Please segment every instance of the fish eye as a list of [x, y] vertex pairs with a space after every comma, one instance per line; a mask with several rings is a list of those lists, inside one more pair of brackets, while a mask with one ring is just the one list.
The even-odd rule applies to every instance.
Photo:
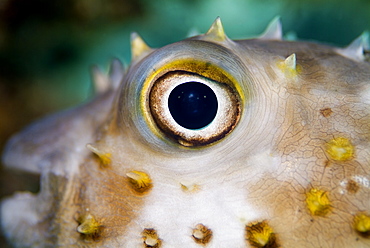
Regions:
[[202, 146], [210, 144], [221, 139], [233, 130], [239, 120], [240, 112], [240, 103], [238, 95], [235, 89], [226, 83], [217, 81], [194, 73], [180, 70], [167, 72], [155, 81], [150, 91], [149, 102], [150, 111], [156, 124], [165, 135], [173, 139], [184, 146]]
[[218, 104], [217, 97], [212, 89], [208, 86], [200, 82], [194, 81], [190, 81], [181, 84], [175, 87], [171, 92], [168, 99], [168, 107], [171, 115], [176, 122], [181, 126], [185, 128], [194, 130], [203, 128], [210, 124], [216, 116], [218, 108]]

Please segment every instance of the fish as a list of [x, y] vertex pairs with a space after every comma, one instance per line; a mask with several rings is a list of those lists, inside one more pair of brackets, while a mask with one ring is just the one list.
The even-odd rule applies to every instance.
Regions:
[[274, 18], [262, 35], [255, 38], [232, 40], [225, 33], [221, 21], [218, 17], [207, 32], [158, 48], [151, 48], [136, 32], [131, 35], [132, 62], [125, 68], [118, 59], [114, 59], [107, 74], [96, 67], [93, 71], [96, 96], [89, 102], [44, 118], [32, 124], [11, 138], [7, 144], [2, 159], [6, 167], [40, 175], [40, 193], [17, 192], [1, 201], [1, 227], [7, 239], [17, 247], [250, 247], [259, 248], [296, 247], [370, 247], [370, 65], [366, 32], [346, 47], [338, 47], [314, 42], [284, 40], [280, 18]]

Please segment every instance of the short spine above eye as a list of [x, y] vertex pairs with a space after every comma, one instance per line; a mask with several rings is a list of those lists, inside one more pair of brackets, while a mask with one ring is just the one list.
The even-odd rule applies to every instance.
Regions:
[[152, 50], [139, 35], [135, 32], [134, 31], [131, 35], [131, 50], [132, 62], [134, 63], [138, 61], [151, 52]]
[[230, 39], [229, 39], [224, 31], [224, 30], [220, 17], [217, 17], [215, 21], [213, 23], [210, 28], [204, 36], [207, 39], [213, 41], [220, 41], [218, 42], [230, 41]]

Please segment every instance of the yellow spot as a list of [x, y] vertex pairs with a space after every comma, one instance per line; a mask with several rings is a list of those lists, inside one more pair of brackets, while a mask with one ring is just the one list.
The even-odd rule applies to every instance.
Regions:
[[312, 215], [323, 216], [324, 216], [330, 211], [331, 205], [330, 207], [330, 202], [327, 195], [327, 192], [313, 188], [308, 192], [306, 194], [306, 200], [307, 206]]
[[263, 222], [252, 223], [246, 226], [246, 238], [249, 243], [252, 247], [260, 248], [267, 247], [272, 248], [279, 247], [278, 243], [277, 245], [276, 235], [273, 231], [273, 229], [268, 225], [267, 221], [261, 221]]
[[144, 246], [145, 247], [152, 247], [159, 248], [161, 245], [162, 240], [160, 239], [159, 238], [157, 233], [155, 229], [149, 228], [151, 229], [144, 229], [143, 233], [142, 231], [142, 235]]
[[138, 192], [142, 193], [150, 189], [152, 185], [152, 182], [150, 176], [144, 172], [138, 171], [132, 171], [126, 174], [126, 175], [129, 179], [131, 185], [134, 190]]
[[354, 156], [354, 148], [350, 141], [347, 139], [342, 137], [338, 137], [333, 139], [327, 143], [327, 148], [326, 150], [332, 160], [343, 161], [350, 159]]
[[200, 190], [200, 186], [196, 184], [186, 182], [182, 182], [181, 185], [181, 189], [185, 192], [196, 192]]
[[212, 237], [212, 230], [208, 228], [202, 224], [197, 224], [193, 230], [192, 236], [195, 242], [202, 245], [205, 245], [209, 243]]
[[99, 231], [101, 227], [101, 226], [95, 219], [91, 214], [86, 214], [88, 215], [83, 216], [79, 222], [80, 222], [80, 224], [77, 228], [77, 231], [82, 234], [89, 235], [96, 235]]
[[370, 236], [370, 216], [363, 213], [358, 213], [354, 218], [354, 229], [361, 234], [365, 236]]
[[103, 164], [104, 165], [109, 165], [111, 162], [111, 154], [109, 153], [105, 153], [102, 151], [97, 147], [91, 144], [87, 144], [86, 147], [91, 151], [98, 156]]

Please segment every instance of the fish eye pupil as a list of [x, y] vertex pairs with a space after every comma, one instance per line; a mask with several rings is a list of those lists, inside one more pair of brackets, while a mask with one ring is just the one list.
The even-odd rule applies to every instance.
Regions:
[[168, 103], [169, 110], [174, 120], [181, 126], [188, 129], [199, 129], [203, 128], [211, 123], [215, 117], [217, 113], [218, 107], [218, 103], [217, 98], [213, 90], [205, 84], [197, 82], [186, 82], [175, 87], [172, 91], [169, 96]]

